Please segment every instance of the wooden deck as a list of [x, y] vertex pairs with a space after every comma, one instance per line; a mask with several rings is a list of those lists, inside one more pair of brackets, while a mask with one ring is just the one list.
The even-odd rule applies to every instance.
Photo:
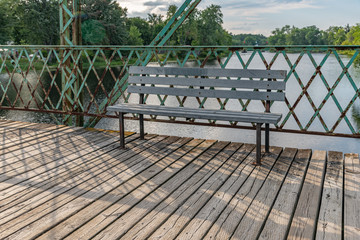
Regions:
[[1, 136], [0, 171], [0, 239], [15, 239], [128, 239], [310, 239], [360, 239], [360, 162], [357, 154], [303, 150], [289, 148], [271, 147], [271, 153], [263, 155], [263, 165], [259, 168], [251, 164], [255, 159], [254, 145], [187, 138], [147, 135], [145, 140], [140, 140], [137, 134], [127, 136], [127, 150], [118, 149], [118, 135], [113, 133], [42, 124], [2, 121], [0, 125]]

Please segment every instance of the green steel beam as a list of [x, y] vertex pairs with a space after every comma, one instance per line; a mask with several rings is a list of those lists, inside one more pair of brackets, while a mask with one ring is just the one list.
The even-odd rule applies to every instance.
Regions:
[[[82, 44], [81, 29], [81, 18], [77, 16], [79, 16], [81, 11], [81, 0], [74, 0], [70, 1], [66, 0], [59, 0], [60, 31], [60, 44], [64, 46], [76, 46]], [[76, 94], [81, 84], [79, 76], [77, 71], [75, 74], [76, 81], [72, 84], [70, 84], [72, 79], [74, 78], [73, 74], [70, 74], [69, 70], [73, 63], [69, 57], [66, 61], [63, 61], [63, 68], [61, 73], [62, 85], [62, 89], [64, 97], [62, 106], [64, 111], [71, 111], [74, 106], [74, 99], [76, 98]], [[75, 105], [79, 112], [83, 103], [83, 96], [81, 93]], [[72, 117], [69, 115], [65, 115], [63, 120], [67, 125], [73, 125]], [[83, 117], [77, 115], [75, 124], [78, 126], [83, 126]], [[61, 53], [62, 57], [69, 53], [63, 50]], [[78, 51], [73, 52], [75, 60], [77, 58]], [[80, 61], [79, 66], [81, 70], [81, 59]]]
[[[195, 9], [202, 0], [186, 0], [178, 9], [172, 17], [165, 26], [152, 41], [149, 46], [154, 46], [161, 47], [165, 45], [165, 44], [175, 32], [187, 18]], [[144, 52], [141, 56], [133, 65], [141, 65], [146, 66], [150, 62], [154, 55], [154, 51], [147, 51], [149, 52]], [[116, 102], [125, 90], [127, 87], [127, 82], [128, 74], [127, 72], [121, 80], [122, 86], [121, 91], [114, 95], [112, 99], [112, 103]], [[91, 118], [85, 123], [85, 127], [94, 127], [101, 118]], [[105, 99], [100, 105], [100, 106], [104, 112], [109, 103]]]

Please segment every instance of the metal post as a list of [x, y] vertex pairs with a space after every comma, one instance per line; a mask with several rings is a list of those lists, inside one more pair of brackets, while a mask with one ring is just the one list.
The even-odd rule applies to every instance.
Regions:
[[[73, 0], [72, 12], [75, 17], [72, 23], [72, 41], [73, 45], [82, 45], [81, 21], [81, 16], [80, 18], [81, 10], [81, 0]], [[74, 84], [74, 89], [76, 94], [80, 91], [79, 97], [77, 101], [78, 106], [76, 108], [76, 112], [80, 112], [82, 111], [80, 107], [80, 105], [85, 106], [83, 105], [84, 101], [84, 97], [83, 92], [80, 88], [81, 86], [80, 76], [78, 72], [76, 71], [75, 76], [76, 74], [76, 80]], [[84, 116], [80, 115], [76, 115], [76, 126], [83, 126], [84, 124]], [[82, 72], [82, 61], [81, 56], [77, 67], [79, 68], [80, 72]], [[77, 59], [79, 54], [80, 54], [78, 50], [76, 50], [73, 55], [75, 59]]]
[[256, 126], [256, 160], [255, 164], [256, 166], [260, 166], [261, 164], [261, 125], [262, 125], [261, 123], [257, 123]]
[[[60, 44], [67, 46], [81, 45], [81, 18], [79, 17], [81, 9], [81, 0], [72, 0], [70, 5], [68, 0], [59, 0], [60, 26]], [[79, 106], [72, 106], [71, 101], [76, 100], [75, 96], [80, 88], [80, 79], [77, 71], [74, 72], [76, 80], [73, 87], [75, 93], [71, 92], [71, 87], [69, 84], [71, 77], [71, 58], [68, 56], [66, 56], [67, 59], [63, 62], [62, 77], [62, 90], [64, 93], [64, 97], [62, 106], [64, 112], [71, 112], [74, 108], [77, 111], [81, 111], [80, 106], [83, 102], [83, 98], [82, 93], [77, 101]], [[68, 125], [73, 125], [72, 119], [72, 115], [64, 115], [64, 123]], [[76, 125], [83, 125], [83, 116], [77, 116], [76, 119]], [[65, 53], [67, 54], [70, 52], [62, 50], [62, 57], [65, 58]], [[77, 52], [73, 52], [74, 59], [76, 59], [78, 54]], [[81, 61], [78, 67], [82, 70]], [[72, 31], [72, 34], [69, 33]]]
[[125, 148], [125, 139], [124, 122], [124, 113], [119, 113], [119, 124], [120, 140], [120, 148], [123, 149]]
[[[144, 116], [143, 114], [139, 114], [139, 118], [140, 132], [140, 139], [143, 140], [144, 138]], [[144, 94], [140, 94], [140, 104], [144, 104]]]
[[[268, 123], [266, 123], [265, 126], [265, 152], [268, 153], [269, 153], [270, 137], [270, 127]], [[266, 101], [265, 112], [270, 112], [270, 109], [271, 101], [268, 100]], [[267, 92], [271, 92], [270, 88], [269, 90], [268, 88]], [[273, 79], [268, 79], [268, 81], [270, 81]]]
[[270, 152], [269, 149], [270, 142], [269, 137], [270, 139], [269, 135], [270, 135], [269, 131], [270, 133], [270, 128], [269, 124], [265, 124], [265, 152], [268, 153]]

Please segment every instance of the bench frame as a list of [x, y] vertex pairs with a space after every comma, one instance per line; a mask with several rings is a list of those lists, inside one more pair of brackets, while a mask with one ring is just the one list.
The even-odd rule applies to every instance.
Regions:
[[[266, 116], [267, 112], [269, 115], [277, 115], [278, 119], [271, 122], [276, 124], [281, 118], [281, 114], [270, 114], [271, 101], [276, 100], [285, 101], [285, 92], [273, 92], [270, 90], [285, 90], [285, 82], [274, 82], [275, 79], [284, 79], [286, 75], [286, 71], [280, 70], [256, 70], [234, 69], [223, 69], [181, 68], [146, 67], [141, 67], [131, 66], [129, 72], [133, 75], [129, 77], [129, 84], [138, 84], [138, 87], [129, 85], [128, 92], [139, 94], [139, 104], [120, 104], [108, 107], [108, 111], [119, 112], [120, 148], [125, 148], [125, 143], [124, 114], [129, 113], [139, 113], [140, 139], [144, 139], [144, 113], [148, 114], [144, 106], [148, 109], [152, 107], [163, 110], [169, 109], [172, 107], [145, 105], [144, 98], [145, 94], [177, 95], [176, 91], [188, 92], [193, 91], [195, 95], [207, 94], [210, 90], [202, 90], [205, 88], [200, 84], [218, 84], [214, 81], [222, 82], [222, 79], [202, 79], [208, 76], [226, 77], [228, 78], [236, 76], [239, 80], [243, 75], [251, 80], [245, 82], [230, 80], [224, 80], [223, 83], [227, 85], [231, 82], [238, 83], [248, 89], [255, 89], [254, 84], [257, 86], [264, 85], [264, 83], [270, 83], [261, 89], [266, 88], [266, 92], [247, 91], [245, 94], [250, 93], [249, 99], [254, 99], [253, 95], [262, 95], [254, 97], [257, 100], [265, 100], [265, 111], [262, 115]], [[247, 122], [256, 123], [256, 160], [255, 165], [261, 165], [261, 127], [265, 123], [265, 152], [269, 152], [270, 138], [270, 125], [269, 120], [262, 120], [256, 119], [256, 122], [247, 120], [241, 122]], [[149, 87], [145, 87], [145, 83], [149, 84], [155, 82], [159, 84], [159, 79], [164, 80], [166, 85], [171, 85], [172, 80], [176, 85], [191, 86], [184, 83], [178, 83], [181, 79], [186, 82], [196, 80], [199, 88], [196, 92], [192, 89], [172, 89], [164, 90], [163, 88]], [[178, 107], [180, 116], [186, 118], [186, 109], [191, 110], [188, 108], [182, 108]], [[166, 77], [169, 75], [195, 76], [195, 78], [174, 78]], [[252, 78], [268, 79], [268, 81], [252, 81]], [[208, 119], [219, 120], [215, 114]], [[210, 110], [200, 109], [196, 109], [196, 111], [205, 112]], [[245, 113], [252, 114], [251, 112], [239, 111], [235, 113]], [[223, 91], [213, 90], [215, 95]], [[171, 91], [175, 93], [163, 93], [160, 91]], [[169, 115], [165, 114], [157, 114], [164, 116], [172, 116], [169, 112]], [[165, 77], [158, 77], [158, 74], [167, 76]], [[222, 75], [217, 74], [218, 71], [222, 71]], [[224, 111], [233, 113], [233, 111], [223, 110], [219, 111]], [[155, 77], [149, 77], [150, 74], [157, 76]], [[228, 90], [225, 94], [231, 93]], [[236, 93], [238, 91], [231, 91]], [[153, 93], [154, 89], [156, 93]]]

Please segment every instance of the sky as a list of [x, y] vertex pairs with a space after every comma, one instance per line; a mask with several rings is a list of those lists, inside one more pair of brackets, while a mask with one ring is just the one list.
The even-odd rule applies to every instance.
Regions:
[[[198, 7], [199, 11], [212, 4], [220, 5], [222, 10], [224, 23], [223, 26], [226, 30], [234, 34], [245, 33], [262, 34], [266, 36], [270, 35], [272, 30], [288, 25], [300, 28], [313, 25], [325, 31], [330, 26], [344, 26], [348, 24], [351, 26], [360, 23], [360, 0], [221, 0], [202, 0]], [[148, 13], [165, 14], [169, 5], [174, 4], [179, 6], [186, 0], [117, 0], [121, 6], [127, 8], [129, 17], [139, 16], [145, 18]]]

